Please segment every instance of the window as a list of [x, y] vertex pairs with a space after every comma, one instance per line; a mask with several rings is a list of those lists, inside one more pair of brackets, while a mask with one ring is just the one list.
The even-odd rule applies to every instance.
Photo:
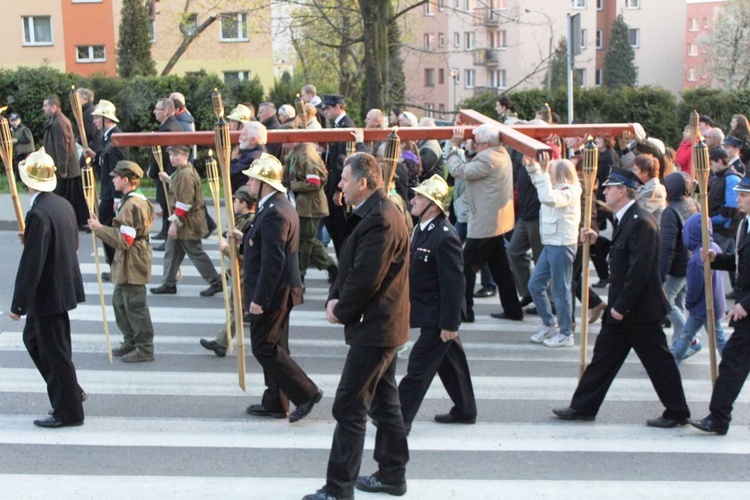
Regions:
[[466, 50], [470, 50], [474, 48], [474, 32], [465, 32], [464, 34], [464, 38], [465, 44], [464, 46]]
[[427, 113], [427, 117], [432, 118], [436, 117], [435, 116], [434, 109], [435, 111], [435, 105], [432, 103], [426, 103], [425, 105]]
[[445, 7], [445, 0], [438, 0], [438, 7], [440, 11], [444, 11]]
[[85, 46], [76, 46], [76, 61], [80, 63], [105, 62], [106, 60], [106, 55], [105, 46], [101, 45], [89, 45]]
[[490, 72], [490, 87], [494, 88], [503, 89], [507, 87], [506, 78], [506, 70], [501, 69], [499, 70], [494, 70]]
[[247, 18], [247, 13], [237, 12], [239, 13], [225, 13], [221, 14], [221, 41], [229, 42], [234, 41], [249, 41]]
[[596, 69], [595, 74], [595, 85], [600, 87], [603, 83], [603, 71], [600, 67], [600, 69]]
[[603, 11], [603, 0], [597, 0], [596, 7], [597, 10], [599, 11]]
[[424, 49], [428, 51], [431, 50], [431, 35], [427, 33], [426, 32], [423, 36], [423, 41]]
[[103, 0], [73, 0], [72, 4], [73, 3], [102, 3]]
[[150, 24], [150, 43], [156, 43], [157, 39], [156, 38], [156, 34], [155, 21], [151, 21]]
[[640, 0], [625, 0], [625, 5], [626, 9], [639, 9], [640, 7]]
[[24, 36], [24, 45], [53, 45], [53, 40], [51, 22], [50, 16], [27, 16], [22, 18], [23, 20]]
[[465, 0], [464, 5], [464, 9], [466, 12], [470, 12], [472, 9], [471, 0]]
[[703, 18], [702, 20], [703, 28], [708, 28], [709, 26], [709, 22], [707, 18]]
[[454, 32], [454, 46], [455, 48], [459, 48], [460, 46], [460, 33], [458, 32]]
[[586, 9], [586, 0], [572, 0], [571, 3], [571, 8], [574, 9]]
[[496, 1], [497, 5], [497, 9], [502, 10], [507, 10], [507, 0], [498, 0]]
[[438, 44], [441, 48], [445, 46], [445, 37], [443, 33], [439, 33], [438, 38]]
[[587, 45], [588, 45], [588, 30], [584, 27], [581, 31], [580, 40], [580, 44], [581, 50], [585, 50]]
[[451, 69], [451, 76], [454, 80], [455, 83], [459, 83], [460, 81], [460, 70], [456, 69]]
[[428, 1], [428, 2], [424, 4], [424, 15], [427, 16], [434, 16], [434, 11], [432, 2]]
[[445, 118], [445, 104], [439, 104], [439, 110], [440, 118]]
[[427, 87], [434, 87], [435, 85], [435, 70], [432, 68], [426, 68], [424, 71], [424, 85]]
[[688, 19], [688, 30], [691, 31], [698, 31], [699, 29], [698, 19], [696, 18], [692, 18]]
[[474, 88], [475, 70], [465, 70], [465, 88]]
[[640, 85], [639, 82], [639, 67], [635, 67], [635, 82], [634, 86], [636, 86], [636, 87]]
[[444, 84], [445, 82], [445, 73], [443, 68], [440, 68], [438, 71], [438, 84]]
[[697, 81], [696, 74], [696, 72], [694, 68], [689, 68], [687, 72], [687, 80], [691, 82], [696, 81]]
[[580, 87], [582, 88], [586, 87], [586, 69], [584, 68], [576, 68], [575, 71], [575, 79], [577, 79], [580, 83]]
[[461, 0], [454, 0], [454, 7], [455, 9], [459, 9], [460, 7]]
[[507, 47], [507, 34], [505, 30], [502, 30], [497, 32], [497, 39], [496, 48], [501, 49], [506, 49]]
[[223, 72], [224, 82], [227, 83], [231, 83], [241, 81], [246, 81], [250, 80], [251, 71], [247, 70], [243, 71], [227, 71]]
[[603, 30], [596, 30], [596, 49], [600, 51], [603, 47]]
[[630, 43], [631, 47], [636, 48], [640, 47], [639, 46], [640, 40], [640, 30], [636, 28], [637, 29], [629, 29], [628, 31]]
[[687, 53], [689, 57], [696, 57], [698, 56], [698, 52], [697, 45], [694, 43], [689, 43], [687, 47]]

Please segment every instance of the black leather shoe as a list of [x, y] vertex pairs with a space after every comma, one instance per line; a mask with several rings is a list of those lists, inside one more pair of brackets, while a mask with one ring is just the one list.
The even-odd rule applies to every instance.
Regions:
[[314, 494], [305, 495], [302, 500], [353, 500], [355, 496], [334, 496], [325, 491], [325, 489], [320, 489]]
[[519, 321], [523, 321], [523, 315], [519, 316], [521, 317], [511, 316], [507, 315], [504, 311], [499, 313], [492, 313], [491, 315], [493, 318], [505, 320]]
[[563, 409], [554, 409], [552, 410], [555, 415], [561, 419], [566, 420], [576, 420], [591, 421], [595, 420], [595, 415], [590, 415], [584, 414], [570, 407]]
[[42, 420], [33, 420], [34, 425], [44, 428], [53, 428], [68, 427], [79, 426], [83, 425], [83, 420], [74, 422], [63, 422], [53, 416]]
[[154, 288], [150, 288], [150, 292], [153, 294], [176, 294], [177, 292], [176, 286], [170, 286], [168, 285], [164, 284], [162, 285]]
[[323, 396], [323, 391], [319, 390], [317, 394], [310, 400], [297, 406], [294, 411], [290, 414], [289, 418], [289, 422], [292, 423], [296, 422], [306, 417], [312, 410], [315, 405], [320, 402]]
[[434, 420], [438, 423], [451, 424], [474, 424], [476, 421], [476, 417], [457, 416], [451, 413], [447, 413], [445, 414], [438, 414], [434, 416]]
[[221, 283], [221, 282], [210, 285], [207, 289], [202, 290], [199, 295], [205, 297], [210, 297], [214, 295], [223, 291], [223, 287]]
[[650, 427], [663, 428], [672, 428], [688, 424], [688, 418], [680, 419], [671, 419], [660, 416], [658, 418], [652, 419], [647, 420], [646, 425]]
[[227, 348], [222, 346], [215, 341], [211, 341], [204, 339], [200, 339], [200, 345], [206, 349], [212, 351], [219, 357], [225, 357], [227, 352]]
[[358, 477], [354, 485], [356, 489], [367, 492], [386, 493], [395, 496], [403, 496], [407, 490], [406, 482], [396, 485], [382, 483], [376, 473], [369, 476], [362, 476]]
[[261, 404], [254, 404], [247, 407], [247, 413], [251, 415], [256, 416], [275, 418], [279, 418], [279, 419], [287, 417], [287, 412], [283, 411], [275, 411], [267, 409]]
[[463, 312], [462, 314], [462, 318], [463, 322], [468, 323], [473, 323], [475, 320], [475, 315], [473, 311], [469, 311], [467, 312]]
[[533, 299], [529, 296], [525, 296], [527, 297], [522, 297], [522, 299], [520, 301], [520, 307], [522, 308], [527, 306], [528, 305], [533, 303]]
[[161, 232], [156, 235], [152, 237], [149, 238], [152, 240], [166, 240], [167, 238], [167, 233], [165, 232]]
[[164, 243], [160, 244], [152, 245], [153, 252], [154, 251], [165, 251], [165, 244]]
[[609, 284], [609, 283], [608, 279], [600, 279], [599, 281], [591, 285], [594, 288], [606, 288]]
[[476, 298], [483, 298], [492, 297], [496, 295], [496, 289], [493, 287], [487, 287], [485, 286], [476, 291], [473, 296]]
[[710, 415], [700, 420], [689, 420], [688, 423], [694, 427], [702, 431], [709, 433], [714, 433], [718, 435], [726, 435], [728, 431], [728, 426], [720, 424], [713, 418]]

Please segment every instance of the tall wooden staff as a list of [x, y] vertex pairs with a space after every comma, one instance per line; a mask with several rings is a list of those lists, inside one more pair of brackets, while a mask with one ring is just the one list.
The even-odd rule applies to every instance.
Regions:
[[[158, 167], [160, 173], [164, 171], [163, 164], [163, 160], [162, 149], [160, 145], [156, 145], [151, 147], [153, 156]], [[168, 216], [171, 217], [172, 213], [169, 203], [168, 197], [169, 195], [169, 189], [167, 183], [162, 179], [161, 181], [165, 197], [167, 200], [166, 207], [167, 205]], [[181, 284], [183, 281], [183, 276], [182, 271], [180, 266], [178, 269], [178, 278]]]
[[[206, 169], [208, 182], [214, 202], [215, 209], [216, 223], [218, 229], [218, 240], [220, 244], [223, 240], [221, 218], [221, 199], [219, 175], [216, 161], [213, 158], [213, 151], [209, 149], [209, 157], [206, 161]], [[223, 255], [220, 255], [221, 272], [221, 276], [225, 309], [225, 313], [226, 329], [228, 341], [228, 350], [231, 355], [233, 349], [233, 345], [231, 327], [231, 320], [230, 297], [228, 291], [226, 276], [226, 265]]]
[[294, 101], [297, 115], [301, 121], [300, 126], [301, 129], [307, 129], [308, 116], [304, 101], [303, 102], [298, 93]]
[[[591, 136], [583, 149], [583, 165], [582, 169], [584, 185], [583, 231], [591, 230], [593, 195], [598, 167], [598, 150]], [[588, 331], [589, 287], [590, 278], [589, 274], [590, 240], [586, 238], [583, 245], [582, 262], [581, 295], [581, 332], [579, 366], [579, 381], [583, 375], [587, 362]]]
[[[700, 189], [699, 198], [702, 216], [701, 223], [702, 246], [707, 252], [710, 247], [708, 197], [709, 157], [708, 147], [700, 140], [692, 149], [692, 156], [693, 166]], [[710, 259], [704, 259], [704, 289], [706, 301], [706, 329], [708, 333], [709, 342], [710, 367], [712, 383], [715, 383], [718, 374], [717, 370], [714, 302]]]
[[[106, 309], [102, 279], [101, 274], [97, 240], [95, 233], [91, 231], [97, 279], [99, 288], [100, 302], [108, 356], [110, 363], [113, 363], [113, 357], [106, 313]], [[94, 190], [95, 180], [93, 170], [89, 164], [91, 160], [87, 160], [87, 166], [81, 170], [82, 174], [83, 188], [85, 197], [91, 217], [95, 216], [96, 197]]]
[[383, 172], [384, 188], [386, 193], [389, 192], [391, 183], [393, 179], [400, 156], [400, 139], [397, 133], [398, 128], [397, 126], [393, 127], [392, 132], [387, 136], [386, 141], [383, 163]]
[[216, 88], [212, 94], [212, 104], [217, 120], [215, 127], [215, 144], [224, 186], [224, 197], [226, 204], [228, 234], [227, 238], [230, 254], [233, 297], [237, 346], [237, 356], [239, 385], [243, 391], [247, 391], [246, 382], [245, 346], [242, 299], [242, 292], [239, 274], [238, 243], [233, 231], [235, 224], [233, 208], [231, 201], [232, 197], [230, 176], [231, 148], [231, 141], [228, 124], [224, 119], [224, 108], [221, 95]]
[[89, 148], [88, 144], [84, 121], [83, 120], [82, 106], [80, 101], [80, 97], [77, 92], [75, 85], [73, 85], [69, 94], [69, 97], [73, 114], [75, 119], [81, 140], [82, 145], [84, 149]]
[[0, 155], [5, 166], [9, 186], [15, 214], [20, 233], [25, 231], [25, 222], [24, 215], [22, 211], [16, 185], [13, 167], [13, 138], [10, 131], [9, 122], [2, 114], [7, 108], [7, 106], [0, 109]]

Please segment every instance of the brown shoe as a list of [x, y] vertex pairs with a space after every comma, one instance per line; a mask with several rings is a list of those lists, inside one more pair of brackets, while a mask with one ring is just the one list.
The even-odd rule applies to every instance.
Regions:
[[607, 304], [602, 302], [597, 306], [589, 310], [589, 314], [588, 323], [591, 324], [595, 323], [602, 315], [606, 308]]
[[126, 363], [151, 362], [155, 359], [153, 353], [148, 353], [139, 347], [135, 347], [131, 352], [123, 356], [122, 357], [122, 361]]
[[120, 357], [125, 355], [131, 352], [137, 348], [135, 346], [126, 344], [125, 342], [121, 342], [119, 347], [112, 349], [113, 356]]

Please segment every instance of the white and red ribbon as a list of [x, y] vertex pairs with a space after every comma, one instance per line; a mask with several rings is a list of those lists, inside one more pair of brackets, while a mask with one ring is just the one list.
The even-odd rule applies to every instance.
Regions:
[[133, 227], [122, 225], [120, 228], [120, 232], [125, 240], [130, 247], [135, 240], [136, 236], [136, 229]]
[[192, 205], [183, 203], [178, 201], [177, 200], [175, 207], [174, 214], [176, 215], [180, 218], [182, 218], [186, 217], [191, 208]]

